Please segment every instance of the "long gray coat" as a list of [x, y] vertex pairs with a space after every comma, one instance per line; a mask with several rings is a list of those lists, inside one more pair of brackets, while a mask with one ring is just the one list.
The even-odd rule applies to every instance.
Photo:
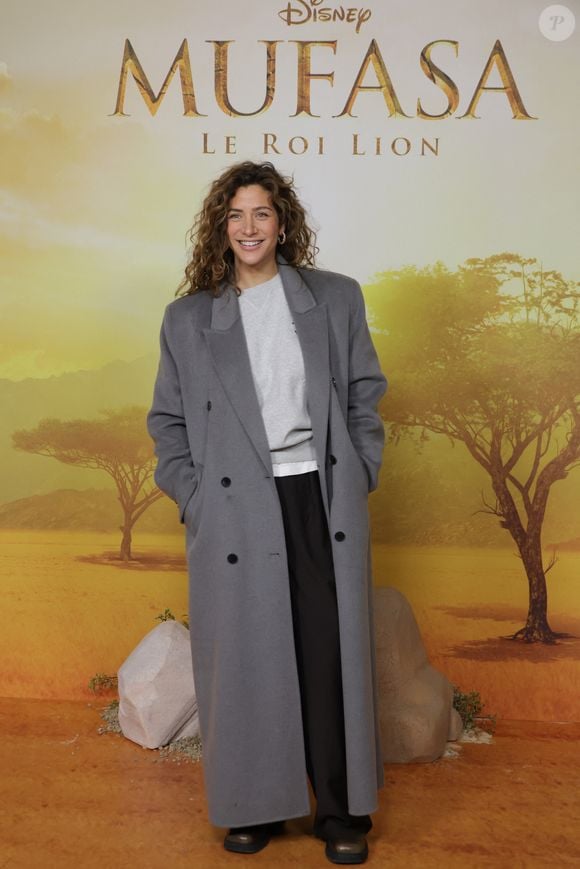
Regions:
[[[161, 332], [161, 357], [148, 424], [157, 452], [156, 482], [177, 504], [187, 532], [191, 645], [203, 748], [203, 762], [210, 821], [217, 826], [239, 826], [309, 815], [310, 809], [283, 523], [266, 434], [254, 385], [237, 296], [228, 286], [217, 299], [205, 292], [179, 298], [167, 306]], [[377, 789], [384, 784], [377, 715], [367, 494], [377, 486], [385, 433], [376, 407], [387, 387], [369, 334], [361, 289], [354, 280], [328, 271], [295, 269], [279, 257], [279, 271], [303, 353], [308, 405], [334, 559], [340, 630], [349, 811], [357, 816], [377, 809]]]

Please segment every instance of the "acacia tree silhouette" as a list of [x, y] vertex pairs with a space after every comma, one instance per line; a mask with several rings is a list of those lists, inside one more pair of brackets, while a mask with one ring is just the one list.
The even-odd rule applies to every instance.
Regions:
[[149, 506], [164, 495], [157, 487], [149, 485], [155, 465], [152, 442], [148, 435], [145, 424], [146, 409], [138, 406], [129, 406], [116, 410], [102, 410], [103, 419], [87, 419], [65, 420], [45, 418], [33, 429], [14, 431], [12, 438], [14, 447], [19, 450], [54, 458], [66, 464], [106, 471], [115, 482], [123, 513], [122, 536], [120, 548], [120, 558], [125, 561], [131, 560], [132, 530], [135, 524]]
[[541, 533], [551, 488], [580, 463], [580, 283], [566, 280], [557, 271], [544, 271], [535, 259], [506, 252], [483, 259], [469, 259], [453, 273], [440, 263], [419, 271], [411, 267], [379, 274], [366, 297], [375, 300], [388, 330], [388, 337], [377, 335], [381, 358], [391, 384], [381, 409], [390, 426], [390, 439], [395, 442], [404, 435], [427, 441], [430, 431], [464, 444], [472, 457], [488, 473], [495, 500], [484, 500], [484, 512], [496, 516], [514, 540], [525, 569], [529, 587], [529, 605], [526, 624], [511, 637], [528, 642], [554, 643], [559, 635], [549, 625], [546, 574], [556, 561], [543, 562]]

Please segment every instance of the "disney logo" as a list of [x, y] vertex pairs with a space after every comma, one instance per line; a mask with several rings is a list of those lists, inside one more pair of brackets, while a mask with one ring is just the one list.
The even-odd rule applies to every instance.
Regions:
[[372, 13], [370, 9], [340, 6], [336, 7], [322, 6], [323, 0], [290, 0], [285, 8], [278, 12], [278, 16], [289, 25], [297, 25], [309, 22], [333, 22], [342, 21], [356, 25], [354, 31], [358, 34], [363, 24], [370, 19]]

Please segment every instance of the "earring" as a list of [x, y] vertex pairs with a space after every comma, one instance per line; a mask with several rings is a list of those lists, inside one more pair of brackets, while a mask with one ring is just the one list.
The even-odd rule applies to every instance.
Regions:
[[286, 240], [286, 234], [283, 230], [282, 232], [278, 237], [278, 243], [283, 246]]

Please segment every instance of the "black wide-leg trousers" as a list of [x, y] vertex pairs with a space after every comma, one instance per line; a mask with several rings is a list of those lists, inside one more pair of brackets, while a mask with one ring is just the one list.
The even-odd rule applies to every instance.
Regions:
[[274, 478], [281, 505], [287, 551], [295, 646], [300, 688], [307, 771], [317, 804], [313, 832], [322, 839], [342, 837], [368, 832], [372, 826], [370, 815], [352, 816], [348, 811], [344, 721], [337, 600], [331, 543], [322, 498], [318, 470], [308, 473]]

